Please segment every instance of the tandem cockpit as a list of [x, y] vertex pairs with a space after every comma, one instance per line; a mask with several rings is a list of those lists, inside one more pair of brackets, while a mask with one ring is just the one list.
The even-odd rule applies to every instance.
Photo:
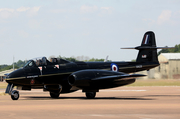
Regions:
[[[37, 78], [41, 75], [46, 75], [59, 73], [60, 64], [63, 64], [72, 63], [68, 61], [60, 58], [52, 58], [49, 60], [45, 57], [38, 57], [40, 58], [35, 58], [30, 60], [25, 64], [23, 68], [18, 69], [12, 72], [6, 76], [6, 81], [8, 84], [7, 88], [6, 89], [6, 93], [8, 93], [10, 94], [12, 99], [15, 100], [17, 100], [19, 97], [19, 92], [15, 90], [13, 90], [13, 87], [16, 86], [19, 88], [17, 89], [26, 90], [32, 90], [30, 89], [34, 87], [39, 88], [43, 88], [44, 84], [49, 84], [50, 86], [48, 87], [55, 87], [50, 83], [52, 82], [47, 81], [46, 78], [42, 80], [42, 78]], [[60, 86], [59, 85], [55, 85], [56, 86]]]
[[30, 60], [25, 64], [23, 68], [30, 67], [37, 67], [42, 66], [53, 65], [62, 64], [71, 63], [69, 61], [59, 58], [52, 58], [49, 60], [45, 57], [37, 57], [39, 58], [35, 58]]

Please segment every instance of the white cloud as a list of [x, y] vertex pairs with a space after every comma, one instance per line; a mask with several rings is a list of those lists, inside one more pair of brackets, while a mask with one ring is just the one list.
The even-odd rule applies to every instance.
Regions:
[[30, 35], [28, 33], [23, 30], [18, 30], [20, 31], [17, 31], [20, 37], [26, 38]]
[[30, 7], [22, 7], [24, 6], [21, 7], [17, 9], [15, 9], [19, 12], [24, 12], [30, 9]]
[[92, 13], [98, 10], [98, 7], [94, 5], [95, 6], [89, 6], [83, 5], [83, 7], [82, 5], [80, 9], [82, 13]]
[[55, 13], [63, 13], [67, 11], [64, 9], [52, 9], [54, 10], [50, 10], [50, 12]]
[[111, 7], [101, 7], [101, 14], [111, 14], [113, 10], [113, 8]]
[[175, 26], [180, 25], [180, 12], [178, 11], [163, 10], [160, 15], [156, 18], [152, 19], [154, 18], [144, 18], [141, 20], [150, 26], [157, 25], [162, 25], [160, 26], [164, 25], [168, 25]]
[[28, 24], [30, 28], [35, 29], [39, 29], [40, 27], [40, 21], [39, 23], [36, 19], [32, 19], [28, 21]]
[[0, 18], [7, 19], [7, 18], [11, 18], [13, 15], [15, 10], [14, 9], [6, 8], [1, 8], [0, 11]]
[[40, 8], [40, 6], [38, 7], [33, 7], [32, 10], [34, 12], [38, 12]]
[[89, 30], [88, 32], [86, 31], [85, 31], [81, 34], [84, 36], [89, 36], [90, 34]]
[[47, 34], [48, 37], [51, 38], [54, 36], [51, 34]]
[[158, 24], [162, 24], [169, 21], [171, 17], [172, 12], [169, 10], [166, 10], [162, 11], [162, 12], [159, 16], [157, 22]]
[[37, 15], [38, 10], [39, 12], [40, 7], [41, 6], [37, 7], [34, 7], [29, 9], [27, 15], [29, 17], [31, 17]]
[[103, 9], [108, 10], [112, 8], [110, 7], [101, 7], [101, 9]]
[[157, 23], [156, 22], [156, 20], [146, 18], [141, 20], [144, 22], [147, 22], [149, 26], [150, 25]]
[[21, 7], [16, 9], [6, 8], [1, 8], [0, 11], [0, 18], [5, 19], [7, 19], [13, 17], [18, 16], [20, 12], [24, 12], [27, 11], [27, 13], [26, 13], [28, 17], [31, 17], [37, 15], [38, 12], [40, 8], [40, 6], [38, 7], [31, 7], [33, 8], [27, 7], [22, 7], [24, 6]]
[[82, 18], [82, 21], [90, 21], [90, 18], [86, 17]]
[[0, 12], [7, 11], [12, 13], [16, 10], [13, 9], [7, 8], [2, 8], [1, 7]]

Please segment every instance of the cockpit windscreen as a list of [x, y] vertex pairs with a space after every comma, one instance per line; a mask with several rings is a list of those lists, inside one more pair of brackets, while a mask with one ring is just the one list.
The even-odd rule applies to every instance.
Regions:
[[39, 58], [35, 58], [28, 61], [24, 66], [25, 67], [35, 67], [44, 66], [51, 65], [62, 64], [71, 63], [68, 61], [63, 59], [57, 58], [51, 58], [49, 62], [49, 59], [48, 61], [46, 57], [37, 57]]

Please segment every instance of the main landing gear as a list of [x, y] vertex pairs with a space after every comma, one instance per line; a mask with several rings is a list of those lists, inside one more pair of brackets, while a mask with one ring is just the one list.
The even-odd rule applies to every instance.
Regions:
[[18, 100], [19, 98], [19, 91], [13, 90], [14, 86], [13, 84], [8, 84], [7, 89], [6, 87], [6, 92], [4, 93], [9, 93], [7, 94], [11, 95], [11, 99], [14, 100]]
[[96, 92], [86, 92], [86, 95], [87, 99], [94, 99], [96, 95]]
[[59, 98], [60, 92], [62, 91], [62, 87], [59, 83], [59, 85], [45, 85], [44, 88], [45, 89], [48, 91], [49, 91], [51, 98]]
[[50, 94], [51, 98], [59, 98], [60, 93], [58, 92], [51, 92], [50, 90]]

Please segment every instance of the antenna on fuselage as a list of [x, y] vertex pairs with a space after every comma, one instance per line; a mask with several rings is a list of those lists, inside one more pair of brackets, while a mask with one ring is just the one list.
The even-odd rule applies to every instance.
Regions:
[[108, 54], [106, 58], [104, 61], [105, 62], [109, 61], [108, 60], [108, 56], [109, 58]]
[[13, 57], [13, 72], [14, 70], [14, 55]]

